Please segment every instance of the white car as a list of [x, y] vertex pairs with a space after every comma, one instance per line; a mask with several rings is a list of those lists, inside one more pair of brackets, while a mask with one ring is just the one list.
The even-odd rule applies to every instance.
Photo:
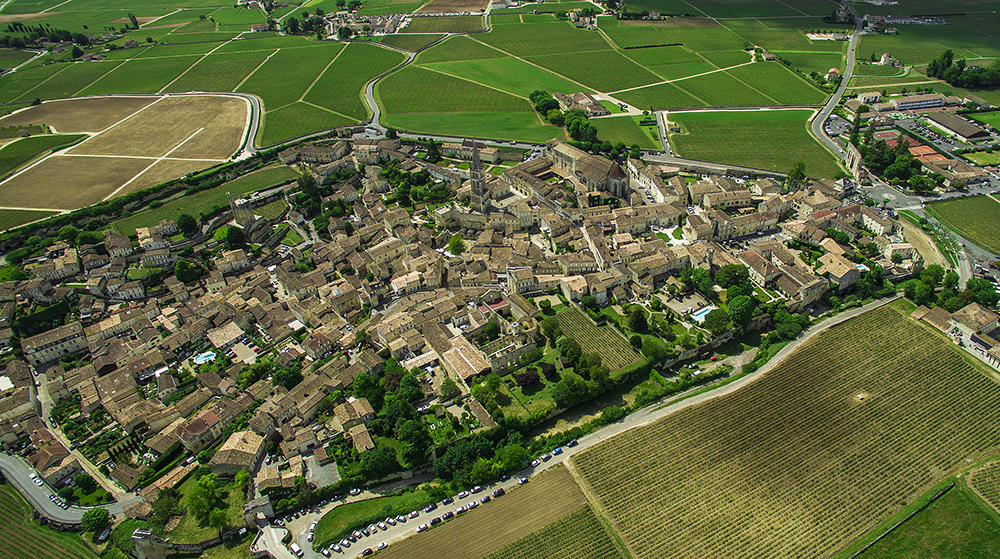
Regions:
[[397, 523], [396, 519], [392, 517], [387, 517], [384, 522], [390, 525], [391, 525], [395, 526]]
[[381, 542], [376, 546], [376, 550], [382, 550], [388, 547], [386, 542]]

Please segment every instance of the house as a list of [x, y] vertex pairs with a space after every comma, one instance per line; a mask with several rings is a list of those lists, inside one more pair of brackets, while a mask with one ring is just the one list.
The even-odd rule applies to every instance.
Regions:
[[254, 473], [262, 458], [265, 448], [265, 439], [251, 430], [234, 432], [223, 444], [208, 463], [213, 473], [227, 477], [234, 476], [241, 470], [245, 470], [250, 474]]
[[342, 430], [348, 431], [358, 424], [366, 424], [375, 418], [375, 412], [366, 398], [356, 398], [339, 405], [334, 410], [334, 414], [341, 426]]
[[968, 144], [991, 139], [990, 133], [981, 127], [959, 116], [946, 112], [932, 112], [927, 117], [930, 121], [949, 134], [957, 137]]
[[39, 365], [53, 361], [63, 356], [76, 353], [88, 349], [88, 345], [81, 322], [77, 321], [61, 326], [21, 341], [21, 346], [26, 360], [34, 364]]
[[842, 290], [847, 288], [859, 281], [861, 276], [860, 271], [854, 264], [842, 256], [834, 253], [823, 254], [819, 259], [821, 266], [817, 269], [817, 273], [828, 278]]
[[964, 333], [970, 336], [974, 334], [987, 334], [998, 328], [998, 315], [987, 309], [975, 302], [973, 302], [957, 311], [951, 315], [951, 323]]
[[193, 419], [177, 430], [178, 436], [182, 444], [189, 452], [196, 454], [213, 443], [221, 435], [222, 427], [220, 417], [212, 410], [204, 410]]

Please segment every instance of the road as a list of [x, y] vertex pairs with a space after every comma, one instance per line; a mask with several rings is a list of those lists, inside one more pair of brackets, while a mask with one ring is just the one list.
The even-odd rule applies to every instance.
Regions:
[[[459, 507], [490, 494], [496, 489], [503, 487], [508, 493], [516, 488], [520, 477], [530, 478], [547, 469], [567, 462], [576, 454], [601, 442], [632, 429], [650, 424], [680, 410], [733, 392], [762, 377], [809, 339], [831, 327], [846, 321], [858, 315], [897, 300], [898, 296], [891, 299], [883, 299], [858, 308], [847, 311], [808, 328], [794, 341], [785, 346], [776, 356], [758, 370], [723, 386], [686, 398], [681, 394], [650, 405], [614, 423], [580, 438], [578, 446], [564, 448], [562, 453], [536, 466], [522, 470], [505, 481], [483, 487], [482, 492], [459, 499], [448, 505], [439, 504], [438, 508], [429, 514], [419, 510], [419, 516], [367, 537], [362, 538], [343, 553], [344, 558], [358, 557], [365, 548], [374, 548], [381, 542], [391, 544], [416, 534], [416, 527], [447, 512], [455, 512]], [[312, 551], [308, 536], [309, 525], [339, 504], [332, 504], [293, 521], [286, 526], [293, 535], [293, 539], [305, 552], [305, 557], [312, 559], [321, 557], [319, 553]], [[489, 507], [490, 503], [478, 505]]]
[[[842, 146], [837, 143], [826, 134], [824, 125], [827, 119], [840, 102], [852, 76], [855, 62], [855, 54], [857, 42], [862, 30], [862, 20], [856, 17], [856, 28], [849, 41], [846, 67], [839, 86], [837, 90], [824, 107], [815, 115], [810, 124], [810, 129], [814, 137], [822, 143], [836, 155], [842, 159], [846, 159], [846, 154]], [[854, 13], [848, 2], [844, 2], [845, 6]]]

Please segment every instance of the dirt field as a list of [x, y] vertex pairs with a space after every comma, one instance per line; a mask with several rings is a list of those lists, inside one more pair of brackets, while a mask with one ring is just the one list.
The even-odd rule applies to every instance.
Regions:
[[433, 0], [428, 4], [422, 7], [416, 12], [427, 13], [443, 13], [466, 12], [479, 13], [480, 9], [485, 9], [489, 0]]
[[133, 177], [153, 161], [146, 159], [103, 157], [84, 158], [78, 157], [52, 156], [0, 185], [0, 205], [31, 208], [75, 209], [100, 201]]
[[561, 465], [531, 480], [529, 484], [515, 488], [503, 497], [440, 525], [423, 534], [405, 539], [380, 552], [379, 557], [384, 559], [407, 558], [447, 557], [451, 559], [478, 559], [503, 546], [513, 542], [545, 525], [556, 521], [578, 510], [587, 504], [584, 496], [567, 470]]
[[153, 102], [155, 99], [149, 97], [94, 98], [74, 100], [48, 101], [15, 114], [9, 115], [0, 119], [0, 126], [11, 126], [33, 124], [43, 124], [52, 127], [59, 133], [80, 133], [84, 132], [95, 133], [102, 131]]
[[70, 152], [74, 154], [161, 157], [169, 153], [171, 157], [221, 160], [227, 158], [235, 152], [239, 145], [247, 114], [245, 101], [237, 98], [205, 96], [201, 97], [168, 97], [156, 102], [140, 112], [121, 122], [99, 135], [87, 140]]
[[[123, 195], [157, 185], [172, 179], [182, 177], [188, 173], [202, 170], [213, 165], [207, 162], [184, 160], [162, 160], [146, 171], [118, 193], [118, 195]], [[148, 165], [153, 160], [146, 160]]]
[[950, 265], [941, 254], [934, 243], [926, 234], [904, 219], [900, 220], [903, 226], [905, 239], [912, 244], [925, 260], [925, 266], [936, 264], [942, 265], [947, 269]]

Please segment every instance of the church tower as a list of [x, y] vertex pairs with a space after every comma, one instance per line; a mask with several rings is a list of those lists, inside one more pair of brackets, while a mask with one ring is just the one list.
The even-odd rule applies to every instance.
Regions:
[[471, 185], [470, 200], [470, 204], [473, 210], [483, 214], [487, 213], [489, 205], [489, 194], [486, 188], [486, 182], [484, 168], [481, 161], [477, 145], [473, 143], [472, 159], [470, 167], [470, 179]]
[[253, 209], [249, 200], [243, 198], [235, 199], [227, 192], [228, 200], [236, 223], [242, 227], [246, 228], [253, 224], [255, 220]]

